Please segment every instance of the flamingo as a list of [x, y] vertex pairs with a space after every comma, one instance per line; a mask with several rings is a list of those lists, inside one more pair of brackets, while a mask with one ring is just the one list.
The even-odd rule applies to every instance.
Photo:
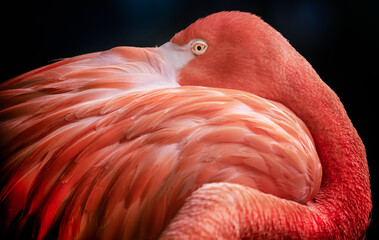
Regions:
[[283, 36], [254, 14], [233, 11], [215, 13], [197, 21], [176, 35], [167, 43], [155, 48], [117, 47], [107, 51], [92, 53], [62, 60], [6, 81], [0, 85], [1, 174], [1, 237], [43, 239], [51, 238], [66, 239], [266, 239], [300, 238], [309, 239], [362, 239], [370, 222], [371, 198], [368, 168], [364, 146], [337, 96], [320, 78], [312, 67], [288, 42]]

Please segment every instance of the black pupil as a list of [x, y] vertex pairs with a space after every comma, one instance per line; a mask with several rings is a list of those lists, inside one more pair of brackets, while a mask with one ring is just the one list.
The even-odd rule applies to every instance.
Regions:
[[196, 48], [198, 51], [202, 50], [202, 48], [199, 44]]

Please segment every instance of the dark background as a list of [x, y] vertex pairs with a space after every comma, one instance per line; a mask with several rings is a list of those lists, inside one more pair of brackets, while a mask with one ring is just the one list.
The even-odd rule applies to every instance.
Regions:
[[376, 83], [379, 79], [378, 69], [379, 37], [379, 1], [326, 1], [319, 0], [285, 1], [281, 0], [243, 1], [233, 1], [217, 0], [209, 1], [141, 0], [137, 1], [119, 0], [108, 1], [79, 0], [75, 1], [9, 1], [6, 6], [2, 5], [1, 22], [2, 41], [1, 50], [1, 82], [30, 70], [47, 64], [56, 59], [73, 56], [85, 53], [104, 50], [120, 45], [135, 46], [158, 46], [168, 41], [174, 34], [199, 18], [218, 11], [227, 10], [237, 10], [250, 12], [260, 16], [285, 36], [296, 49], [312, 64], [323, 80], [337, 92], [345, 106], [348, 113], [366, 146], [371, 175], [372, 191], [374, 205], [372, 222], [366, 239], [378, 239], [379, 213], [377, 202], [379, 198], [379, 166], [376, 161], [378, 155], [375, 138], [377, 134], [377, 115], [378, 104]]

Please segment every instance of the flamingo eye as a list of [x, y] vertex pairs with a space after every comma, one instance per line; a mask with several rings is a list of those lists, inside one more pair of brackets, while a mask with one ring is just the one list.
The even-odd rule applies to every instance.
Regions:
[[193, 54], [197, 55], [201, 55], [201, 54], [205, 53], [205, 50], [206, 52], [208, 46], [206, 42], [202, 40], [195, 40], [191, 45], [191, 49], [193, 53]]

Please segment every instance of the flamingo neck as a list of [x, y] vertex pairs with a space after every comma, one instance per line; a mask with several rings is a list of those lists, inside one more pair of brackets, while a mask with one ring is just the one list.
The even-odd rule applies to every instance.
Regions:
[[319, 77], [307, 62], [303, 71], [289, 71], [286, 80], [291, 86], [296, 94], [286, 96], [282, 103], [290, 108], [305, 122], [313, 136], [323, 169], [323, 176], [320, 190], [316, 195], [314, 200], [308, 203], [308, 205], [318, 211], [324, 216], [328, 216], [328, 224], [335, 225], [335, 230], [339, 230], [342, 236], [347, 233], [353, 231], [357, 231], [355, 236], [359, 236], [364, 233], [358, 231], [366, 230], [369, 224], [369, 217], [372, 205], [369, 178], [369, 174], [366, 156], [365, 148], [357, 132], [353, 126], [342, 104], [337, 96]]
[[[233, 65], [234, 69], [239, 75], [218, 76], [218, 78], [205, 79], [193, 74], [191, 62], [181, 72], [180, 85], [201, 85], [215, 87], [223, 87], [244, 90], [281, 103], [289, 108], [305, 122], [313, 136], [323, 169], [323, 176], [320, 190], [312, 201], [307, 202], [307, 208], [301, 209], [312, 211], [306, 221], [303, 217], [302, 222], [307, 222], [321, 228], [315, 232], [324, 233], [328, 238], [333, 238], [336, 234], [341, 237], [358, 238], [365, 232], [369, 224], [370, 211], [372, 207], [368, 168], [364, 146], [357, 132], [353, 126], [342, 104], [337, 96], [320, 78], [309, 63], [287, 43], [283, 49], [293, 49], [277, 55], [285, 57], [250, 62], [246, 61], [249, 66], [256, 66], [249, 68]], [[259, 207], [268, 208], [263, 204], [254, 201], [249, 197], [256, 196], [256, 191], [250, 194], [244, 193], [249, 201], [243, 204], [250, 206], [255, 211], [260, 211]], [[289, 214], [296, 215], [292, 210], [282, 211], [283, 217]], [[187, 219], [186, 212], [184, 211], [177, 219]], [[207, 194], [208, 189], [204, 190], [199, 189], [198, 195]], [[309, 229], [303, 229], [304, 236], [310, 236]], [[264, 222], [262, 224], [272, 229], [272, 223]], [[283, 206], [280, 201], [272, 200], [278, 206]], [[199, 209], [204, 208], [204, 203], [198, 205]], [[273, 212], [277, 213], [279, 209], [275, 208]], [[249, 225], [246, 229], [255, 228]], [[244, 192], [251, 191], [245, 188]], [[200, 200], [195, 197], [193, 201]], [[264, 66], [260, 66], [261, 61]]]

